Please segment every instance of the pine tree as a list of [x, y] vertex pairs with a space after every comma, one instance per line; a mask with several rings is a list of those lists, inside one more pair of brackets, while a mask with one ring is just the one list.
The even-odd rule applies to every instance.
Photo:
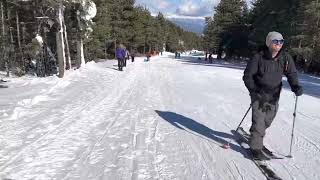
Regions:
[[309, 62], [311, 66], [313, 66], [311, 71], [320, 73], [320, 22], [320, 1], [318, 0], [314, 0], [307, 4], [305, 12], [305, 20], [307, 28], [305, 29], [305, 33], [307, 36], [308, 42], [308, 46], [311, 50], [310, 52], [311, 58], [309, 58]]
[[283, 35], [286, 40], [286, 45], [290, 47], [290, 37], [295, 34], [294, 28], [294, 23], [297, 18], [298, 12], [298, 8], [299, 0], [289, 0], [285, 1], [273, 0], [256, 0], [253, 4], [253, 9], [250, 14], [251, 18], [250, 23], [252, 26], [252, 30], [249, 38], [252, 46], [256, 47], [256, 48], [260, 46], [265, 44], [265, 38], [269, 31], [277, 31], [283, 34]]
[[109, 20], [108, 13], [107, 1], [103, 0], [95, 0], [96, 5], [97, 9], [97, 13], [93, 20], [94, 23], [92, 27], [93, 30], [91, 39], [85, 43], [86, 47], [85, 49], [86, 51], [85, 56], [86, 54], [86, 59], [89, 58], [105, 58], [105, 59], [113, 57], [110, 52], [110, 49], [114, 49], [114, 42], [111, 37], [111, 26]]
[[[8, 72], [14, 69], [21, 69], [26, 72], [34, 69], [31, 62], [36, 61], [37, 66], [36, 71], [39, 77], [54, 74], [51, 72], [47, 72], [49, 61], [54, 61], [55, 72], [59, 64], [59, 76], [63, 78], [64, 70], [71, 68], [71, 64], [77, 64], [70, 59], [76, 60], [76, 54], [81, 61], [77, 61], [78, 68], [83, 62], [100, 58], [114, 57], [115, 43], [123, 43], [129, 50], [136, 49], [140, 52], [162, 49], [163, 45], [167, 44], [170, 50], [174, 50], [179, 48], [179, 42], [184, 42], [190, 46], [192, 41], [196, 42], [199, 38], [193, 34], [186, 32], [172, 23], [165, 19], [161, 13], [156, 17], [151, 16], [150, 12], [146, 8], [134, 7], [134, 0], [94, 0], [97, 8], [97, 14], [92, 23], [86, 19], [88, 14], [87, 7], [91, 2], [91, 0], [81, 0], [77, 1], [69, 0], [40, 0], [28, 1], [2, 0], [1, 19], [1, 52], [0, 68], [4, 71], [5, 61]], [[40, 47], [33, 39], [37, 34], [42, 37], [44, 42]]]
[[219, 48], [219, 45], [218, 34], [216, 34], [215, 30], [216, 30], [215, 28], [213, 19], [210, 17], [206, 17], [205, 21], [204, 34], [203, 40], [204, 42], [204, 47], [205, 51], [214, 51]]
[[210, 39], [205, 41], [210, 42], [209, 49], [213, 50], [218, 51], [221, 56], [222, 51], [228, 51], [232, 54], [233, 52], [232, 43], [235, 43], [235, 37], [233, 34], [234, 30], [241, 24], [241, 20], [243, 4], [242, 0], [221, 0], [217, 7], [215, 9], [215, 13], [213, 19], [206, 19], [207, 26], [205, 32], [205, 38]]
[[161, 12], [159, 12], [156, 18], [157, 18], [159, 25], [160, 28], [158, 29], [159, 31], [158, 30], [159, 36], [159, 43], [160, 51], [162, 51], [163, 46], [165, 43], [166, 37], [168, 36], [167, 27], [166, 28], [167, 24], [164, 16]]
[[107, 19], [110, 24], [111, 30], [111, 37], [115, 42], [116, 43], [121, 43], [125, 45], [126, 46], [130, 46], [129, 41], [132, 37], [132, 33], [129, 31], [133, 29], [134, 11], [134, 0], [108, 0], [107, 3], [107, 9], [108, 13], [107, 15]]

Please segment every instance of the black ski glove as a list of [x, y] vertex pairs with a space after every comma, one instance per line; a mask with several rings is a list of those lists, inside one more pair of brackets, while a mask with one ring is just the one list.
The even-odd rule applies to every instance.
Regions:
[[251, 92], [250, 94], [251, 100], [252, 102], [259, 101], [261, 99], [261, 95], [256, 92]]
[[303, 88], [301, 86], [297, 85], [292, 87], [292, 92], [294, 92], [296, 96], [301, 96], [303, 93]]

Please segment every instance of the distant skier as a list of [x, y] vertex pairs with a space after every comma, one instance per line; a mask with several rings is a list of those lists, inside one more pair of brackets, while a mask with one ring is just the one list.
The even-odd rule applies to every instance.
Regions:
[[206, 50], [205, 55], [205, 59], [203, 60], [207, 61], [208, 59], [208, 52]]
[[136, 55], [136, 50], [132, 50], [131, 55], [130, 53], [131, 57], [131, 60], [133, 63]]
[[287, 78], [292, 91], [298, 96], [302, 95], [303, 91], [302, 87], [299, 85], [297, 71], [291, 56], [286, 52], [282, 50], [284, 42], [283, 36], [277, 32], [269, 32], [266, 38], [266, 46], [249, 61], [244, 72], [243, 80], [250, 93], [252, 108], [252, 125], [250, 129], [251, 137], [249, 144], [252, 154], [255, 159], [264, 160], [268, 158], [262, 153], [263, 144], [263, 140], [266, 130], [271, 124], [276, 115], [278, 108], [278, 103], [282, 86], [282, 75], [284, 74]]
[[8, 88], [8, 86], [1, 83], [3, 83], [8, 82], [6, 80], [0, 79], [0, 88]]
[[213, 63], [213, 59], [212, 54], [211, 52], [209, 55], [209, 63]]
[[119, 71], [122, 71], [123, 69], [125, 58], [126, 54], [124, 46], [121, 44], [117, 47], [116, 52], [116, 57], [118, 60], [118, 67]]
[[126, 67], [127, 61], [128, 59], [129, 61], [130, 55], [130, 54], [128, 50], [126, 48], [125, 50], [125, 54], [124, 67]]
[[147, 58], [146, 61], [150, 61], [151, 56], [151, 52], [147, 52], [146, 55]]

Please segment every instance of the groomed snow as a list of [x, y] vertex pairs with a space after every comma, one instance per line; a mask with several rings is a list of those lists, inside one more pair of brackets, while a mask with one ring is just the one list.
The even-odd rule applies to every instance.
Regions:
[[[6, 83], [10, 88], [0, 88], [0, 179], [13, 179], [17, 180], [78, 179], [120, 180], [124, 179], [141, 180], [157, 179], [166, 180], [178, 179], [185, 180], [259, 180], [264, 178], [258, 168], [246, 157], [245, 153], [233, 140], [231, 131], [238, 125], [250, 103], [248, 93], [242, 81], [244, 64], [237, 65], [221, 62], [206, 64], [194, 57], [185, 55], [179, 60], [173, 59], [174, 55], [166, 52], [163, 56], [152, 57], [150, 62], [145, 62], [139, 57], [134, 63], [128, 62], [123, 72], [117, 71], [117, 62], [112, 60], [97, 63], [91, 62], [78, 70], [68, 71], [65, 78], [61, 79], [56, 77], [36, 78], [30, 76], [19, 78], [9, 78]], [[320, 179], [320, 117], [319, 113], [320, 101], [320, 78], [304, 75], [299, 75], [306, 93], [299, 98], [295, 130], [292, 159], [273, 160], [268, 163], [282, 179], [312, 180]], [[273, 124], [268, 130], [264, 143], [277, 154], [288, 155], [290, 142], [295, 97], [286, 84], [282, 92], [278, 114]], [[250, 126], [250, 113], [243, 124], [246, 131]], [[231, 139], [231, 148], [227, 150], [220, 147]]]

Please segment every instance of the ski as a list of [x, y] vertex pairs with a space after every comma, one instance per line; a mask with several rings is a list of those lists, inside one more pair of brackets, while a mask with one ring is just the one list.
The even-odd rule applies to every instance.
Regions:
[[263, 174], [266, 178], [268, 180], [282, 180], [282, 178], [281, 178], [277, 175], [276, 174], [271, 168], [269, 168], [266, 162], [267, 161], [263, 161], [254, 159], [253, 158], [251, 155], [251, 153], [248, 147], [250, 146], [246, 143], [245, 139], [241, 139], [241, 138], [237, 140], [237, 141], [242, 148], [246, 150], [249, 155], [250, 153], [250, 158]]
[[261, 163], [261, 161], [253, 160], [253, 161], [265, 176], [267, 179], [268, 180], [282, 180], [282, 178], [281, 178], [274, 173], [273, 170], [268, 167], [266, 163], [262, 161]]
[[[241, 138], [244, 142], [248, 144], [250, 136], [250, 134], [245, 131], [242, 127], [241, 128], [240, 126], [236, 132]], [[284, 159], [284, 157], [281, 157], [274, 154], [274, 153], [264, 146], [262, 150], [265, 155], [269, 158], [272, 159]]]
[[0, 88], [8, 88], [10, 86], [0, 84]]
[[7, 80], [1, 79], [0, 80], [0, 88], [8, 88], [10, 86], [2, 84], [2, 83], [9, 82]]

